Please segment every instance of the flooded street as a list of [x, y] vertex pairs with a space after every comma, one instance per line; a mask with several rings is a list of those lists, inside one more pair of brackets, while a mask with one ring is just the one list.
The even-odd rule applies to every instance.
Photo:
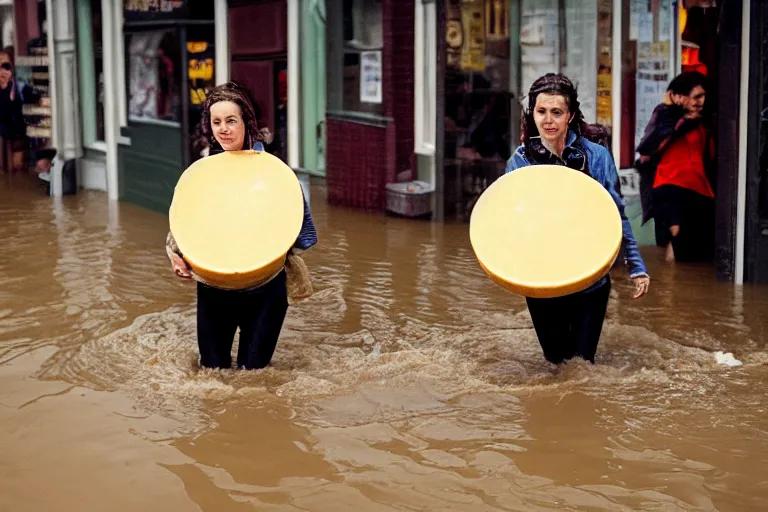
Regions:
[[[470, 250], [467, 224], [431, 224], [327, 207], [321, 186], [312, 189], [312, 207], [321, 242], [305, 256], [316, 286], [316, 296], [290, 309], [271, 369], [258, 372], [198, 371], [195, 331], [195, 286], [173, 277], [164, 247], [168, 217], [128, 204], [108, 204], [105, 194], [88, 192], [56, 202], [19, 177], [2, 176], [0, 180], [0, 430], [0, 510], [294, 511], [701, 510], [764, 510], [768, 497], [768, 289], [716, 283], [707, 267], [667, 267], [653, 246], [644, 251], [653, 280], [649, 297], [633, 303], [625, 269], [614, 270], [614, 287], [595, 367], [576, 361], [559, 370], [544, 361], [523, 301], [488, 281]], [[732, 352], [745, 366], [730, 368], [715, 363], [715, 351]]]

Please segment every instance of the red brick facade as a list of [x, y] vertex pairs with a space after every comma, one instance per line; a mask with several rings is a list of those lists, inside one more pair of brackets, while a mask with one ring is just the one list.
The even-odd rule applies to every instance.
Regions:
[[327, 135], [326, 176], [328, 188], [328, 199], [330, 203], [370, 210], [383, 210], [386, 203], [386, 184], [396, 181], [397, 174], [413, 168], [414, 124], [414, 0], [383, 0], [382, 22], [383, 26], [382, 79], [384, 117], [392, 119], [385, 127], [373, 126], [352, 121], [327, 119]]

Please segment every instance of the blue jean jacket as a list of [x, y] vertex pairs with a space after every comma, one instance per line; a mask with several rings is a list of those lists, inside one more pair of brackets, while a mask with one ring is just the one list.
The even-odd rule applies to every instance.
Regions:
[[[623, 241], [626, 263], [629, 268], [630, 277], [648, 276], [644, 262], [637, 243], [632, 232], [630, 223], [625, 213], [625, 205], [618, 192], [619, 188], [619, 176], [612, 156], [607, 149], [584, 138], [579, 138], [575, 132], [569, 130], [566, 147], [573, 148], [578, 138], [579, 145], [584, 148], [589, 174], [608, 191], [616, 203], [622, 223]], [[521, 145], [513, 154], [507, 163], [506, 173], [531, 165], [525, 153], [525, 147]], [[605, 276], [582, 293], [593, 290], [605, 284], [608, 278]]]

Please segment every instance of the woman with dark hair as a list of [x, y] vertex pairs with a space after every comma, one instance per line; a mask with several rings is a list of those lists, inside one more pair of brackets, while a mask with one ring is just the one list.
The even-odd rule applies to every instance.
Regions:
[[681, 261], [705, 261], [711, 259], [714, 253], [714, 165], [714, 143], [704, 118], [704, 108], [706, 96], [706, 77], [699, 72], [686, 72], [679, 75], [670, 83], [663, 102], [654, 111], [637, 150], [640, 155], [637, 165], [641, 178], [641, 193], [644, 213], [643, 223], [654, 217], [656, 244], [667, 249], [666, 258], [668, 262]]
[[26, 139], [26, 127], [23, 115], [22, 98], [13, 75], [13, 65], [11, 61], [11, 57], [7, 51], [3, 50], [0, 54], [0, 173], [10, 170], [14, 171], [19, 170], [23, 167], [24, 143]]
[[[240, 338], [237, 359], [237, 368], [258, 369], [266, 367], [271, 361], [288, 307], [287, 274], [284, 268], [278, 275], [262, 286], [253, 289], [239, 290], [224, 290], [197, 282], [197, 331], [201, 367], [231, 369], [231, 351], [236, 330], [240, 327]], [[237, 83], [230, 82], [212, 89], [205, 102], [201, 128], [203, 135], [210, 140], [210, 154], [251, 149], [263, 152], [264, 133], [258, 130], [254, 109], [246, 89]], [[298, 237], [291, 252], [297, 253], [308, 249], [317, 243], [317, 236], [306, 199], [304, 205], [304, 220]], [[175, 274], [182, 279], [192, 279], [192, 274], [170, 232], [165, 243]]]
[[[256, 139], [252, 148], [258, 151], [265, 151], [275, 155], [280, 146], [269, 128], [265, 126], [260, 126], [261, 122], [261, 111], [258, 105], [254, 100], [250, 90], [236, 82], [229, 82], [232, 87], [236, 86], [243, 95], [248, 104], [252, 106], [253, 116], [252, 126], [255, 126]], [[210, 124], [203, 115], [194, 130], [192, 147], [193, 151], [196, 155], [205, 156], [221, 152], [220, 148], [215, 149], [214, 153], [211, 153], [212, 149], [211, 144], [216, 142], [211, 136]]]
[[[624, 205], [619, 193], [619, 178], [612, 156], [603, 145], [593, 142], [589, 138], [604, 139], [605, 131], [600, 127], [586, 124], [580, 109], [576, 88], [565, 75], [551, 73], [541, 77], [534, 82], [528, 94], [528, 105], [521, 123], [521, 144], [508, 161], [506, 173], [531, 165], [561, 165], [586, 174], [598, 181], [613, 197], [622, 221], [624, 248], [631, 278], [635, 287], [633, 299], [641, 298], [649, 289], [650, 280], [624, 210]], [[593, 363], [604, 321], [611, 287], [610, 275], [606, 275], [586, 290], [562, 297], [545, 299], [527, 298], [527, 303], [545, 359], [557, 364], [577, 356]]]

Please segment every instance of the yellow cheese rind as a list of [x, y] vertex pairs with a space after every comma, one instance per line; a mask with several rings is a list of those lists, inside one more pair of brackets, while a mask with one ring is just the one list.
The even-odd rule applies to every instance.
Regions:
[[304, 208], [301, 186], [293, 171], [278, 158], [265, 152], [249, 150], [223, 153], [202, 159], [192, 164], [182, 175], [177, 183], [169, 213], [170, 230], [184, 258], [198, 279], [213, 286], [228, 289], [245, 289], [262, 285], [282, 269], [286, 255], [297, 239], [302, 225]]
[[536, 165], [519, 169], [500, 178], [484, 191], [474, 207], [470, 221], [470, 242], [480, 265], [493, 281], [512, 292], [525, 297], [544, 298], [559, 297], [584, 290], [606, 275], [618, 257], [623, 236], [621, 219], [614, 200], [605, 188], [590, 176], [563, 166], [549, 165]]

